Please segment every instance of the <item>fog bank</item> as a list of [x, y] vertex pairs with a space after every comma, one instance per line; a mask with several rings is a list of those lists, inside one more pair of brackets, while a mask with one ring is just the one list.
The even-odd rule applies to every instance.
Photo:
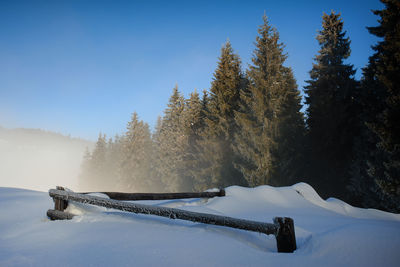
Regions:
[[79, 190], [78, 178], [83, 155], [86, 147], [92, 148], [93, 143], [82, 139], [72, 138], [58, 134], [35, 129], [10, 129], [0, 128], [0, 187], [15, 187], [43, 191], [47, 191], [57, 185], [65, 186], [74, 190]]

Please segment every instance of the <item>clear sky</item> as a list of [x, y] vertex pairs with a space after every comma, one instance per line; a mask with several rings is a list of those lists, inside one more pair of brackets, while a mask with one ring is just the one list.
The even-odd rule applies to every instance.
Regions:
[[376, 26], [378, 17], [372, 14], [372, 9], [382, 9], [383, 5], [377, 0], [345, 0], [319, 1], [315, 0], [213, 1], [136, 1], [64, 0], [42, 1], [0, 0], [0, 126], [11, 128], [19, 127], [44, 129], [96, 141], [99, 131], [111, 136], [124, 132], [132, 112], [136, 111], [142, 119], [153, 127], [158, 116], [162, 115], [175, 83], [186, 96], [195, 89], [199, 91], [209, 88], [222, 45], [229, 38], [234, 49], [241, 57], [244, 70], [250, 63], [258, 27], [262, 22], [262, 16], [265, 12], [273, 26], [277, 29], [289, 55], [285, 65], [292, 67], [301, 91], [312, 65], [313, 59], [319, 49], [315, 36], [321, 27], [322, 13], [334, 10], [342, 14], [345, 29], [351, 40], [352, 54], [348, 62], [355, 65], [358, 79], [372, 52], [371, 46], [378, 40], [367, 32], [365, 26]]

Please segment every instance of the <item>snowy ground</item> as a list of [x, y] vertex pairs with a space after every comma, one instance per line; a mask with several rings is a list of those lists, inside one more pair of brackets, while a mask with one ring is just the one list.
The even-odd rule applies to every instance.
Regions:
[[275, 237], [256, 233], [222, 227], [195, 223], [146, 215], [139, 215], [79, 204], [69, 206], [70, 211], [80, 215], [69, 221], [49, 221], [45, 215], [48, 208], [53, 208], [53, 203], [47, 193], [10, 188], [0, 188], [0, 266], [400, 266], [400, 215], [374, 210], [356, 208], [336, 199], [322, 200], [309, 185], [302, 183], [289, 187], [278, 188], [263, 186], [252, 189], [234, 186], [226, 189], [227, 197], [204, 200], [196, 199], [172, 201], [140, 201], [144, 203], [223, 215], [271, 223], [274, 216], [286, 216], [294, 218], [298, 249], [292, 254], [277, 253]]

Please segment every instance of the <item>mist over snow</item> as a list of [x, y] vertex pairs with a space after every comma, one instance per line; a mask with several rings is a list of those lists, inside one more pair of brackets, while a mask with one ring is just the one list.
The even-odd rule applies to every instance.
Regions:
[[58, 185], [66, 186], [78, 190], [78, 177], [83, 156], [86, 147], [91, 148], [93, 143], [85, 140], [64, 136], [60, 134], [34, 129], [10, 129], [0, 128], [0, 187], [13, 187], [37, 190], [42, 191], [46, 191]]

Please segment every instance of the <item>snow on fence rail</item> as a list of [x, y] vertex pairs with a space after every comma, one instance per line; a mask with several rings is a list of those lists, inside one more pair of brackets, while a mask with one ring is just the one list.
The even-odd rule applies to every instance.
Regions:
[[[220, 197], [225, 196], [225, 189], [221, 189], [216, 192], [197, 192], [175, 193], [131, 193], [109, 192], [98, 192], [107, 195], [110, 199], [121, 200], [165, 200], [174, 199], [197, 198], [207, 198]], [[94, 192], [86, 192], [80, 194], [89, 194]]]
[[207, 224], [216, 225], [263, 233], [268, 235], [273, 234], [276, 238], [278, 252], [293, 252], [296, 248], [296, 243], [293, 219], [286, 217], [275, 217], [272, 223], [267, 223], [240, 219], [224, 216], [194, 212], [173, 208], [161, 207], [149, 205], [126, 202], [78, 193], [64, 191], [62, 187], [57, 187], [57, 189], [49, 189], [49, 195], [54, 199], [55, 205], [55, 209], [49, 209], [46, 214], [51, 220], [66, 219], [71, 219], [74, 215], [63, 210], [68, 206], [68, 201], [72, 201], [100, 206], [130, 212], [144, 214], [148, 214], [165, 217], [172, 219], [178, 219]]

